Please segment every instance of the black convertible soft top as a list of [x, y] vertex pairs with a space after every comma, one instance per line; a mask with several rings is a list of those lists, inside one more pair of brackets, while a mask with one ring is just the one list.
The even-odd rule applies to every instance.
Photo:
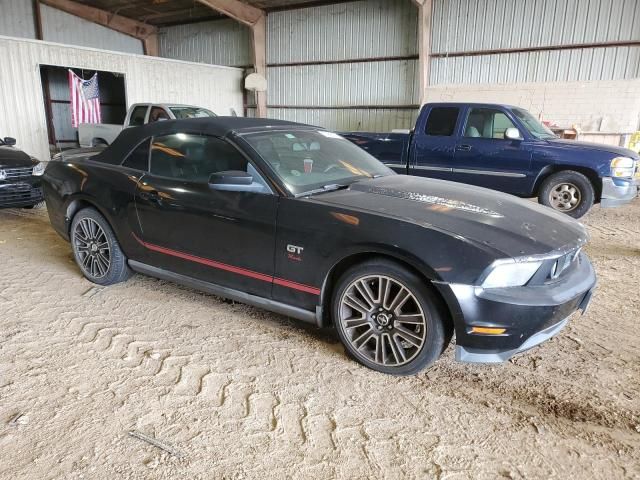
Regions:
[[206, 134], [223, 137], [231, 133], [258, 131], [266, 129], [320, 128], [308, 125], [287, 121], [271, 119], [240, 117], [229, 117], [220, 116], [214, 117], [172, 120], [151, 123], [140, 127], [131, 127], [124, 129], [111, 145], [92, 158], [93, 161], [99, 161], [112, 164], [120, 164], [123, 159], [127, 155], [144, 140], [152, 136], [167, 135], [175, 133], [185, 133]]

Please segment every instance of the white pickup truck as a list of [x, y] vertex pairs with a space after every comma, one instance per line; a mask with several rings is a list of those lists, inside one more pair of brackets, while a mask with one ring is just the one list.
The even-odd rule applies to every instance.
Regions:
[[124, 128], [139, 126], [152, 122], [166, 120], [205, 117], [213, 117], [217, 115], [207, 109], [195, 106], [174, 104], [163, 104], [141, 103], [132, 105], [128, 110], [124, 125], [108, 124], [80, 124], [78, 127], [78, 133], [79, 143], [81, 147], [93, 147], [111, 144]]

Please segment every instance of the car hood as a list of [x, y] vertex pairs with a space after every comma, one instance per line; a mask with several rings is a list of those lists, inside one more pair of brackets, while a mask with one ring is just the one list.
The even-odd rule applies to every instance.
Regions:
[[0, 168], [6, 168], [27, 167], [35, 165], [38, 162], [32, 159], [29, 155], [22, 151], [13, 147], [5, 146], [0, 146]]
[[488, 189], [448, 181], [401, 175], [391, 175], [375, 179], [353, 183], [348, 189], [325, 193], [312, 197], [313, 201], [394, 217], [426, 227], [444, 231], [464, 241], [471, 242], [484, 249], [503, 256], [516, 257], [545, 254], [555, 251], [566, 251], [586, 242], [588, 237], [585, 228], [576, 220], [533, 202]]
[[616, 155], [628, 157], [638, 160], [640, 158], [637, 153], [632, 150], [626, 148], [603, 144], [571, 140], [559, 139], [551, 139], [546, 141], [553, 146], [594, 150]]

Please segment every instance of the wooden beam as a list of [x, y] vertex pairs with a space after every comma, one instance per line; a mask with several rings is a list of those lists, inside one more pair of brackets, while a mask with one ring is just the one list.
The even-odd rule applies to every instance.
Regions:
[[427, 90], [429, 83], [429, 72], [431, 53], [431, 28], [432, 6], [432, 0], [412, 0], [418, 6], [418, 26], [419, 24], [418, 35], [419, 67], [420, 102], [422, 106], [426, 102]]
[[151, 35], [157, 35], [157, 28], [147, 24], [103, 10], [76, 2], [72, 0], [40, 0], [41, 3], [111, 29], [144, 41]]
[[261, 18], [265, 17], [265, 12], [262, 10], [237, 0], [198, 0], [199, 2], [244, 24], [251, 27], [261, 20]]

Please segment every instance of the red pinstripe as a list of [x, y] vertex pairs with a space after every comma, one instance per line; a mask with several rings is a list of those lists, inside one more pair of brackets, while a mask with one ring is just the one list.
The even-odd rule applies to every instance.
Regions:
[[146, 242], [140, 239], [134, 234], [132, 234], [136, 241], [148, 249], [160, 253], [179, 258], [196, 263], [202, 264], [210, 267], [234, 273], [248, 277], [304, 292], [316, 295], [320, 295], [321, 291], [317, 288], [292, 281], [275, 277], [239, 267], [192, 255], [156, 245]]

